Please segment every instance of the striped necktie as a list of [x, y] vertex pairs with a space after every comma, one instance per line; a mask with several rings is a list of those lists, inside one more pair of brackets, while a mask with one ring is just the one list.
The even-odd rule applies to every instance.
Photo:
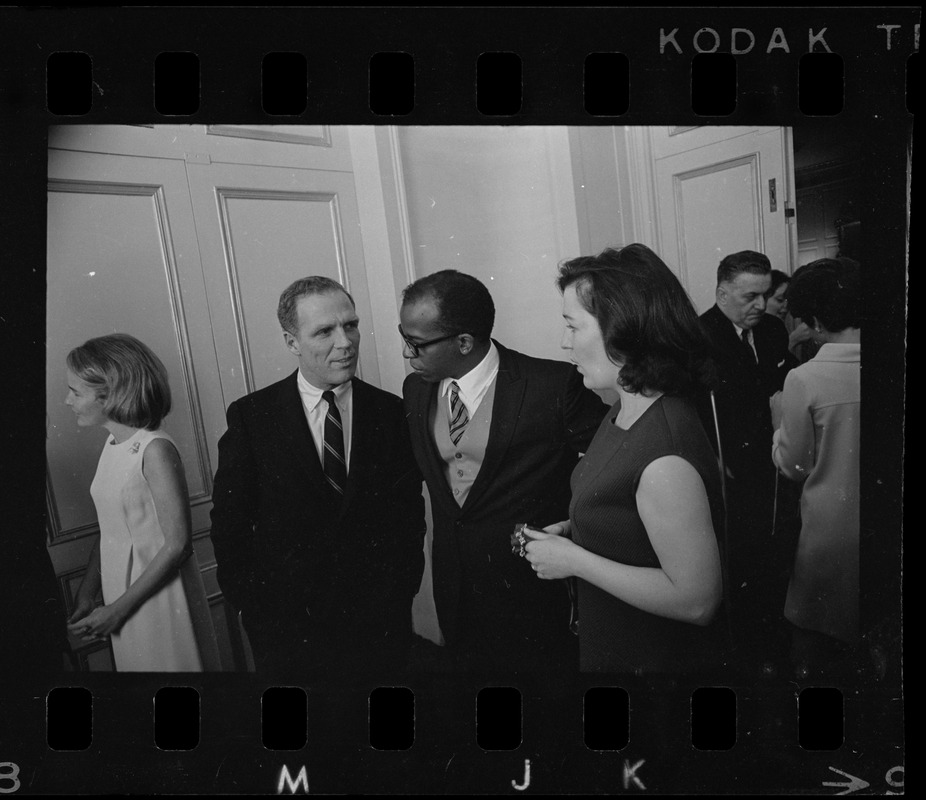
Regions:
[[465, 405], [459, 396], [459, 387], [457, 383], [453, 381], [450, 388], [450, 437], [454, 445], [457, 445], [462, 437], [469, 419], [468, 412]]
[[328, 482], [339, 494], [343, 495], [347, 477], [347, 473], [342, 422], [333, 391], [324, 391], [322, 397], [328, 404], [324, 427], [324, 449], [323, 468], [325, 476]]

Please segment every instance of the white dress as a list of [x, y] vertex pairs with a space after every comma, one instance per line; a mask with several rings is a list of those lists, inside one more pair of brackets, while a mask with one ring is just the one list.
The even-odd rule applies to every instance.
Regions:
[[[100, 526], [100, 557], [103, 600], [110, 605], [143, 573], [165, 542], [149, 485], [142, 470], [144, 452], [149, 443], [158, 437], [173, 441], [167, 433], [142, 429], [120, 444], [111, 435], [103, 449], [91, 488]], [[111, 639], [117, 671], [199, 671], [218, 668], [218, 653], [204, 588], [194, 554], [182, 564], [178, 575], [143, 603]]]

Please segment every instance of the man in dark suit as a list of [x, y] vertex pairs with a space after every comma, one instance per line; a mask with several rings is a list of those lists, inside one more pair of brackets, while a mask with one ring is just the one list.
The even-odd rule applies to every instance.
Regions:
[[488, 290], [475, 277], [448, 269], [418, 280], [404, 290], [400, 332], [406, 343], [404, 354], [413, 370], [403, 387], [414, 452], [429, 489], [434, 522], [433, 563], [434, 596], [441, 629], [452, 663], [475, 671], [577, 669], [577, 643], [569, 628], [571, 608], [567, 586], [564, 581], [537, 581], [528, 563], [511, 552], [510, 537], [517, 522], [543, 526], [568, 518], [571, 473], [608, 409], [584, 384], [574, 365], [530, 357], [506, 348], [490, 339], [495, 308]]
[[359, 323], [352, 297], [336, 282], [319, 276], [296, 280], [281, 296], [278, 313], [286, 346], [299, 360], [298, 370], [285, 379], [232, 403], [227, 412], [228, 429], [219, 442], [219, 464], [213, 492], [212, 532], [221, 589], [241, 614], [259, 672], [284, 670], [308, 676], [357, 670], [402, 669], [412, 640], [411, 605], [423, 572], [424, 509], [420, 476], [411, 451], [401, 400], [354, 377], [360, 340]]
[[[783, 386], [785, 375], [797, 362], [788, 349], [788, 333], [780, 319], [765, 313], [766, 298], [771, 286], [771, 264], [766, 255], [753, 251], [742, 251], [724, 257], [717, 270], [716, 304], [699, 318], [710, 340], [718, 375], [715, 397], [725, 475], [727, 511], [727, 552], [728, 584], [731, 589], [731, 611], [737, 642], [761, 648], [772, 624], [781, 616], [784, 594], [779, 605], [777, 593], [786, 588], [774, 573], [777, 568], [770, 562], [776, 473], [771, 461], [772, 423], [771, 408]], [[712, 412], [702, 414], [715, 448], [717, 441]]]

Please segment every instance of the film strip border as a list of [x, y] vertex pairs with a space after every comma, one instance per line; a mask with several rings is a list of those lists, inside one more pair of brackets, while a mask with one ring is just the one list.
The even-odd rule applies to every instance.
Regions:
[[[22, 298], [17, 309], [3, 311], [9, 329], [23, 328], [7, 361], [8, 372], [41, 386], [42, 341], [28, 329], [27, 318], [42, 319], [42, 260], [46, 126], [63, 122], [143, 124], [161, 122], [220, 123], [505, 124], [788, 124], [811, 114], [867, 124], [876, 156], [905, 137], [918, 96], [919, 8], [839, 8], [817, 9], [118, 9], [3, 9], [0, 126], [6, 156], [3, 177], [10, 260], [23, 268], [3, 272], [1, 294]], [[223, 676], [199, 685], [86, 675], [71, 713], [86, 721], [89, 695], [91, 735], [87, 750], [54, 750], [46, 716], [62, 699], [48, 683], [4, 686], [0, 791], [310, 791], [520, 791], [531, 774], [533, 790], [571, 792], [661, 791], [902, 793], [902, 700], [897, 688], [868, 683], [842, 693], [842, 746], [835, 752], [801, 749], [799, 690], [793, 686], [735, 688], [735, 745], [727, 750], [702, 751], [692, 745], [692, 689], [652, 686], [627, 690], [627, 745], [610, 750], [587, 746], [583, 716], [587, 691], [619, 686], [534, 690], [518, 683], [518, 715], [497, 695], [493, 704], [505, 718], [483, 729], [510, 732], [516, 715], [522, 736], [515, 750], [483, 749], [478, 736], [478, 690], [463, 690], [446, 680], [413, 692], [412, 746], [381, 750], [370, 704], [395, 704], [386, 738], [409, 736], [407, 692], [319, 696], [306, 693], [307, 744], [284, 757], [261, 734], [265, 694], [250, 676]], [[899, 540], [862, 543], [865, 567], [889, 578], [868, 592], [885, 603], [885, 619], [899, 615]], [[42, 507], [41, 454], [4, 473], [3, 485], [16, 497], [23, 531], [36, 526], [24, 509]], [[165, 685], [182, 693], [161, 695], [162, 719], [192, 720], [197, 742], [193, 749], [157, 749], [154, 702]], [[899, 479], [885, 471], [871, 497], [868, 515], [900, 526]], [[904, 209], [875, 190], [868, 199], [881, 231], [898, 234]], [[869, 247], [887, 263], [907, 263], [896, 235]], [[873, 302], [903, 318], [904, 310], [881, 285], [872, 287]], [[902, 346], [904, 333], [900, 326], [881, 331], [886, 352]], [[867, 434], [875, 446], [897, 448], [896, 434], [885, 430]], [[893, 392], [881, 409], [889, 417], [904, 405]], [[702, 81], [716, 86], [699, 106]], [[880, 166], [897, 176], [898, 158]], [[729, 740], [729, 702], [721, 714]], [[15, 564], [18, 545], [12, 541], [7, 553]], [[302, 702], [280, 697], [287, 710]], [[874, 166], [867, 181], [878, 190]]]
[[[475, 744], [485, 751], [515, 751], [522, 745], [524, 720], [522, 692], [512, 686], [487, 686], [475, 692], [472, 728]], [[839, 750], [845, 740], [844, 697], [839, 688], [808, 686], [795, 692], [793, 728], [800, 746], [807, 750]], [[716, 686], [696, 688], [690, 696], [690, 745], [701, 751], [730, 751], [736, 746], [739, 737], [752, 731], [738, 731], [736, 693], [733, 688]], [[152, 743], [162, 751], [191, 751], [199, 745], [202, 699], [195, 687], [168, 686], [156, 691], [152, 704]], [[587, 749], [599, 751], [622, 751], [631, 740], [630, 693], [623, 687], [601, 686], [588, 689], [582, 698], [582, 740]], [[268, 750], [299, 751], [308, 745], [308, 693], [301, 687], [281, 686], [267, 688], [260, 696], [260, 744]], [[404, 686], [375, 687], [369, 694], [369, 738], [363, 744], [383, 751], [405, 751], [415, 746], [415, 693]], [[46, 698], [46, 735], [49, 748], [58, 751], [82, 751], [93, 745], [93, 693], [86, 687], [62, 687], [53, 688]]]
[[[748, 27], [731, 29], [730, 52], [720, 52], [720, 33], [712, 28], [702, 28], [693, 36], [689, 78], [691, 92], [688, 107], [691, 113], [716, 120], [735, 114], [739, 103], [750, 104], [749, 91], [738, 92], [737, 56], [747, 56], [756, 46], [755, 36]], [[822, 33], [809, 32], [809, 47], [825, 49], [800, 55], [796, 86], [791, 88], [801, 114], [817, 117], [839, 116], [846, 106], [846, 85], [858, 77], [847, 73], [844, 56], [830, 51]], [[526, 90], [523, 59], [515, 52], [484, 52], [469, 66], [474, 86], [470, 97], [457, 98], [464, 105], [468, 100], [489, 123], [522, 114]], [[589, 118], [623, 117], [632, 109], [631, 94], [649, 91], [645, 81], [631, 80], [631, 59], [623, 52], [595, 52], [585, 55], [578, 92]], [[302, 52], [270, 52], [262, 57], [259, 69], [261, 107], [264, 113], [290, 123], [308, 111], [310, 86], [309, 60]], [[160, 52], [154, 59], [152, 82], [153, 111], [173, 121], [196, 114], [201, 106], [203, 60], [194, 52]], [[409, 52], [377, 52], [369, 57], [368, 92], [370, 114], [394, 124], [413, 113], [416, 105], [416, 57]], [[94, 80], [93, 58], [86, 52], [55, 52], [47, 57], [47, 110], [58, 117], [76, 118], [91, 113], [95, 93], [103, 91]], [[907, 112], [913, 113], [919, 94], [915, 53], [906, 60], [904, 101]], [[672, 47], [681, 52], [675, 27], [668, 34], [660, 28], [660, 48]], [[769, 48], [786, 48], [784, 32], [773, 34]], [[894, 26], [882, 25], [888, 44], [893, 40]], [[749, 44], [737, 51], [737, 35]]]
[[696, 687], [670, 681], [632, 686], [600, 680], [557, 690], [543, 681], [523, 680], [520, 686], [468, 684], [450, 692], [451, 683], [351, 687], [246, 686], [233, 680], [210, 684], [179, 678], [161, 687], [153, 675], [121, 686], [60, 687], [30, 701], [34, 716], [48, 718], [35, 732], [48, 742], [40, 758], [20, 759], [15, 742], [7, 745], [7, 761], [34, 793], [69, 791], [171, 793], [492, 793], [680, 793], [806, 794], [903, 793], [904, 787], [903, 753], [893, 733], [902, 722], [899, 703], [876, 691], [873, 695], [824, 687], [759, 687], [747, 693], [724, 687]]
[[45, 111], [48, 123], [75, 116], [90, 123], [118, 116], [125, 122], [152, 121], [152, 116], [197, 122], [231, 114], [270, 124], [323, 119], [328, 123], [474, 123], [563, 122], [595, 124], [616, 116], [621, 124], [654, 124], [689, 116], [706, 124], [779, 123], [798, 115], [892, 115], [911, 113], [918, 94], [919, 9], [842, 8], [820, 9], [483, 8], [204, 9], [121, 9], [108, 14], [74, 9], [30, 13], [7, 10], [8, 63], [4, 75], [8, 100], [18, 101], [20, 111]]

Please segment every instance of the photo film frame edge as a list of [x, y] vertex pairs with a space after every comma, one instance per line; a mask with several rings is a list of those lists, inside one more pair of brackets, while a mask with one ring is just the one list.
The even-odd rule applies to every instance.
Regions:
[[[4, 162], [2, 222], [11, 251], [1, 276], [4, 318], [14, 346], [7, 353], [16, 391], [4, 404], [9, 443], [2, 464], [10, 524], [5, 539], [15, 572], [8, 585], [42, 596], [45, 549], [45, 459], [40, 439], [44, 369], [46, 142], [48, 125], [175, 123], [156, 114], [150, 91], [154, 56], [165, 50], [200, 54], [200, 109], [187, 120], [196, 125], [273, 124], [259, 106], [259, 57], [269, 50], [310, 52], [322, 86], [298, 121], [315, 124], [391, 124], [366, 108], [367, 59], [376, 51], [414, 52], [417, 62], [415, 107], [407, 124], [654, 124], [686, 128], [705, 124], [691, 113], [685, 76], [699, 30], [717, 30], [723, 50], [731, 44], [733, 28], [750, 30], [761, 52], [781, 27], [791, 52], [744, 53], [738, 75], [741, 100], [771, 93], [770, 101], [716, 123], [792, 124], [799, 118], [794, 87], [800, 58], [816, 33], [845, 60], [846, 106], [842, 117], [858, 124], [875, 159], [865, 162], [866, 217], [882, 237], [865, 245], [866, 263], [887, 264], [885, 279], [871, 286], [872, 328], [884, 343], [872, 342], [871, 372], [880, 410], [863, 436], [863, 448], [886, 456], [875, 473], [862, 471], [870, 503], [862, 546], [865, 595], [877, 606], [868, 627], [883, 636], [888, 682], [866, 681], [845, 691], [845, 744], [838, 752], [801, 752], [794, 743], [797, 690], [759, 683], [738, 687], [739, 752], [692, 752], [681, 703], [692, 687], [684, 680], [650, 682], [623, 677], [611, 682], [630, 691], [631, 740], [621, 752], [595, 752], [561, 734], [580, 734], [582, 693], [602, 682], [586, 675], [565, 687], [523, 677], [516, 682], [523, 699], [523, 741], [516, 751], [485, 751], [442, 736], [420, 741], [434, 727], [429, 702], [458, 708], [463, 725], [474, 710], [477, 685], [421, 675], [414, 682], [418, 741], [407, 753], [364, 749], [367, 689], [347, 691], [328, 704], [309, 689], [310, 741], [314, 711], [335, 734], [327, 745], [291, 753], [264, 750], [259, 739], [259, 698], [268, 683], [246, 674], [183, 676], [71, 673], [52, 679], [29, 670], [34, 641], [12, 637], [8, 649], [11, 679], [3, 683], [0, 728], [0, 790], [7, 792], [266, 792], [300, 790], [299, 768], [305, 766], [306, 790], [387, 793], [460, 790], [489, 793], [532, 789], [552, 793], [637, 791], [691, 793], [787, 790], [827, 794], [866, 785], [878, 793], [903, 791], [902, 684], [899, 679], [902, 497], [900, 456], [903, 442], [907, 246], [903, 200], [907, 152], [897, 152], [913, 132], [900, 87], [920, 10], [899, 6], [886, 9], [663, 9], [660, 15], [640, 9], [534, 9], [529, 22], [520, 10], [393, 9], [389, 15], [373, 9], [240, 9], [2, 10], [8, 59], [0, 68]], [[631, 56], [631, 106], [626, 116], [605, 120], [587, 117], [581, 106], [581, 54], [624, 50]], [[475, 53], [519, 52], [523, 79], [521, 112], [501, 119], [483, 118], [474, 107], [475, 71], [462, 68]], [[199, 746], [189, 753], [152, 750], [151, 699], [161, 686], [191, 686], [199, 690], [202, 713]], [[94, 741], [84, 753], [53, 752], [45, 744], [44, 697], [58, 685], [86, 686], [93, 692]], [[45, 110], [45, 59], [58, 50], [91, 53], [95, 91], [91, 111], [79, 119], [56, 118]], [[353, 32], [349, 46], [324, 42], [324, 22]], [[218, 22], [229, 35], [206, 43], [191, 31]], [[713, 36], [707, 31], [696, 41], [710, 48]], [[750, 729], [762, 745], [751, 744], [742, 731]]]

